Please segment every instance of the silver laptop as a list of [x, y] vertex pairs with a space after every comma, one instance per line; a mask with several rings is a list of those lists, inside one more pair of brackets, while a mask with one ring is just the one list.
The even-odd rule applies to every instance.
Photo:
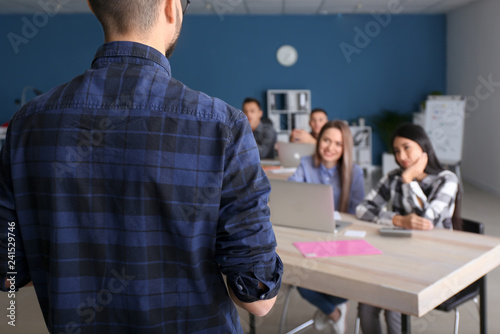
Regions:
[[320, 231], [332, 233], [350, 224], [346, 222], [335, 221], [334, 216], [334, 210], [333, 191], [331, 185], [294, 182], [270, 179], [271, 187], [271, 192], [269, 201], [269, 205], [271, 212], [271, 224], [276, 225]]
[[286, 167], [297, 167], [300, 165], [300, 161], [302, 157], [313, 155], [315, 151], [315, 144], [297, 143], [278, 142], [278, 155], [281, 166]]

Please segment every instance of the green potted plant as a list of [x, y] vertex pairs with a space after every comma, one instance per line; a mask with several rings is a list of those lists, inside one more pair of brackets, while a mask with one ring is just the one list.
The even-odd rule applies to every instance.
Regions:
[[396, 111], [390, 110], [383, 110], [378, 114], [370, 117], [370, 123], [374, 125], [375, 130], [381, 137], [383, 141], [385, 148], [385, 152], [392, 153], [391, 137], [394, 132], [399, 125], [403, 123], [411, 122], [412, 116], [411, 114], [402, 114]]
[[371, 116], [369, 120], [373, 126], [375, 131], [380, 135], [384, 145], [385, 151], [382, 155], [382, 173], [384, 175], [393, 169], [397, 167], [392, 152], [392, 145], [391, 141], [392, 135], [400, 124], [411, 122], [412, 118], [412, 114], [403, 114], [397, 111], [391, 110], [382, 110], [379, 114]]

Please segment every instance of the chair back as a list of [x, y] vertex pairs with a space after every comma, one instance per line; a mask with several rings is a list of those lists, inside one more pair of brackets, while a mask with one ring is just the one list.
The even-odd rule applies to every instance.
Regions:
[[484, 224], [468, 219], [462, 218], [463, 223], [462, 228], [463, 231], [468, 232], [479, 234], [484, 234]]
[[[460, 305], [471, 299], [472, 299], [480, 294], [480, 286], [482, 278], [481, 278], [464, 289], [437, 307], [436, 309], [447, 312], [457, 308]], [[473, 233], [484, 234], [484, 224], [467, 219], [462, 219], [463, 223], [462, 227], [462, 231]]]

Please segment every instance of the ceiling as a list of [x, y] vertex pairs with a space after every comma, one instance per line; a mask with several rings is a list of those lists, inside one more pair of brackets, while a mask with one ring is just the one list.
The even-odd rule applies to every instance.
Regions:
[[[471, 2], [480, 0], [192, 0], [186, 15], [196, 14], [205, 15], [209, 14], [222, 16], [227, 15], [255, 15], [322, 14], [326, 15], [342, 13], [347, 14], [364, 14], [383, 11], [388, 11], [389, 8], [394, 9], [398, 12], [410, 14], [426, 14], [445, 13]], [[0, 14], [22, 14], [42, 12], [59, 13], [90, 13], [86, 0], [0, 0]], [[45, 9], [40, 5], [44, 3], [50, 5]]]

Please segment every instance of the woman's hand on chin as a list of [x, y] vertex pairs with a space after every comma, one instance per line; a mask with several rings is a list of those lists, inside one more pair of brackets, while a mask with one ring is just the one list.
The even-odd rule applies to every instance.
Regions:
[[423, 152], [421, 156], [417, 159], [417, 161], [404, 170], [401, 177], [402, 177], [402, 181], [405, 183], [409, 183], [413, 181], [415, 179], [421, 179], [426, 176], [425, 172], [424, 171], [427, 165], [428, 161], [428, 157], [427, 153]]

